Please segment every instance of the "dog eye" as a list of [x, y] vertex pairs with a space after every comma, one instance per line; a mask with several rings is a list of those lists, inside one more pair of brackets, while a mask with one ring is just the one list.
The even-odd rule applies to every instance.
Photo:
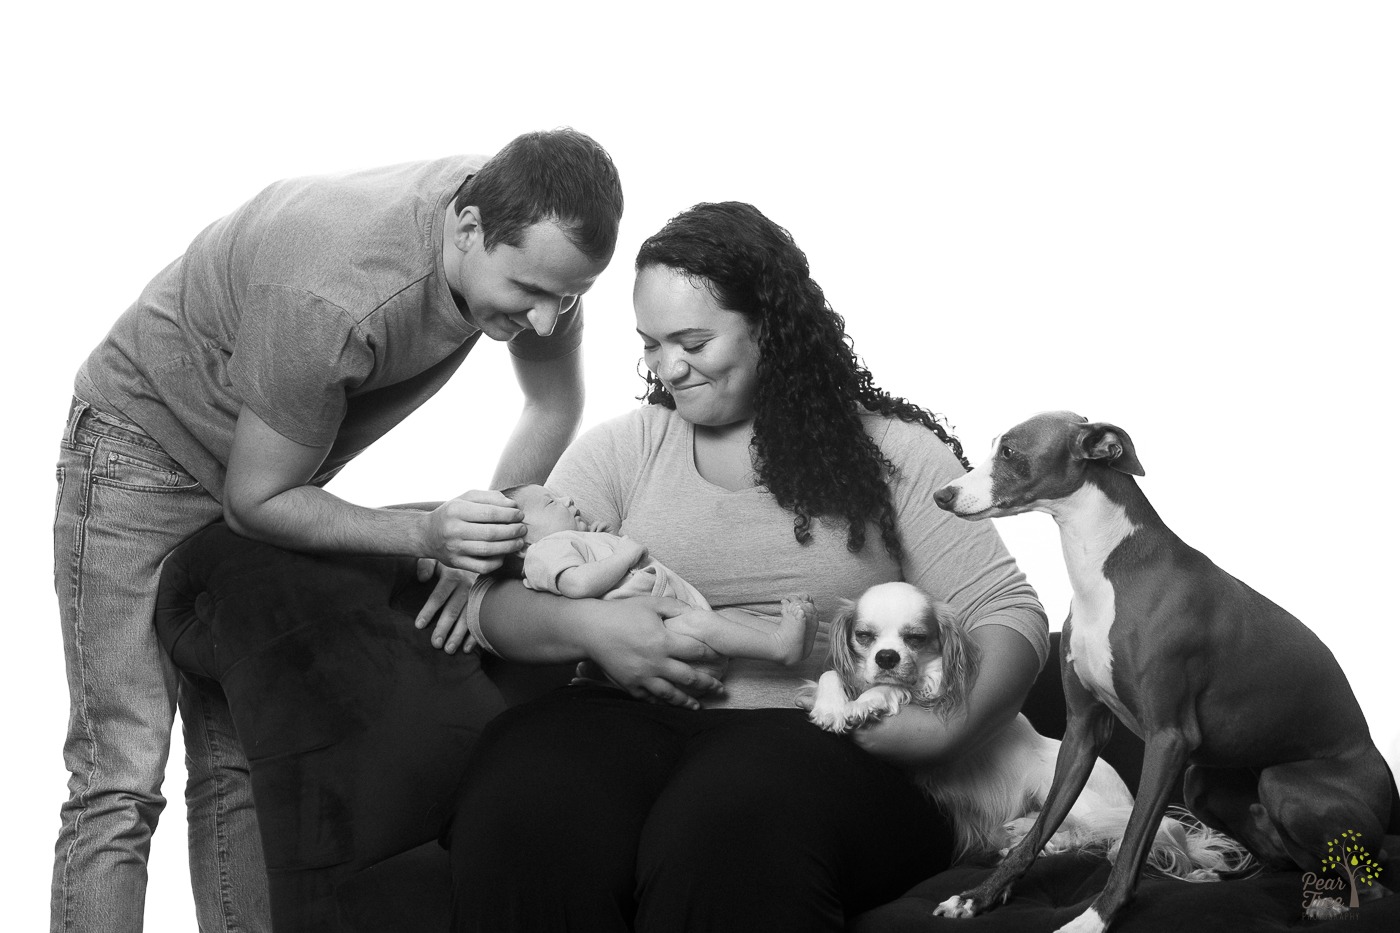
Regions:
[[853, 634], [854, 641], [863, 646], [868, 646], [874, 641], [874, 637], [873, 633], [863, 631]]
[[1000, 450], [999, 453], [1002, 459], [1011, 459], [1014, 453], [1013, 449], [1008, 445], [1003, 445]]
[[927, 635], [910, 635], [905, 637], [905, 642], [911, 647], [917, 649], [922, 648], [929, 640]]

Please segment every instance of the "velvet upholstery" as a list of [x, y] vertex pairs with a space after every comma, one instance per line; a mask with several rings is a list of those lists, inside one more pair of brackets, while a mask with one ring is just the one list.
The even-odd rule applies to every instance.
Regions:
[[[179, 668], [221, 684], [247, 755], [268, 869], [274, 918], [279, 931], [394, 929], [375, 917], [392, 918], [404, 929], [432, 929], [447, 916], [446, 858], [437, 843], [471, 748], [485, 723], [508, 704], [568, 680], [569, 668], [510, 665], [495, 662], [488, 676], [477, 653], [449, 655], [434, 649], [412, 623], [431, 586], [416, 581], [413, 560], [373, 557], [323, 557], [290, 552], [239, 537], [219, 523], [192, 537], [165, 561], [156, 618], [157, 632]], [[432, 848], [406, 856], [408, 874], [402, 911], [370, 894], [397, 887], [385, 861], [427, 843]], [[435, 895], [420, 890], [435, 877]]]
[[[568, 679], [568, 667], [531, 667], [436, 651], [411, 624], [429, 589], [415, 580], [412, 560], [299, 555], [241, 538], [219, 523], [188, 540], [166, 561], [157, 616], [159, 635], [181, 669], [221, 683], [250, 762], [279, 933], [326, 930], [384, 933], [445, 930], [451, 897], [446, 855], [436, 841], [470, 748], [485, 722], [501, 710]], [[1323, 923], [1302, 920], [1303, 878], [1294, 871], [1214, 884], [1195, 884], [1145, 874], [1135, 900], [1115, 930], [1125, 933], [1168, 931], [1327, 929], [1342, 931], [1400, 930], [1400, 895], [1368, 904], [1351, 916]], [[965, 932], [1053, 930], [1081, 911], [1104, 884], [1107, 862], [1073, 854], [1041, 858], [1014, 890], [1013, 902], [974, 920], [954, 921], [931, 917], [932, 905], [974, 884], [988, 869], [960, 866], [930, 878], [894, 902], [852, 920], [858, 933], [954, 930]], [[1054, 651], [1025, 705], [1027, 715], [1044, 734], [1062, 736], [1065, 712]], [[1119, 725], [1103, 755], [1135, 789], [1143, 758], [1141, 741]], [[1388, 851], [1400, 854], [1400, 837], [1389, 837]]]

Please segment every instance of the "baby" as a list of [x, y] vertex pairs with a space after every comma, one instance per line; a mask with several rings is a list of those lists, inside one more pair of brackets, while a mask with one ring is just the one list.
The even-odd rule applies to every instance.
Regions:
[[814, 603], [806, 596], [784, 597], [778, 618], [738, 609], [714, 610], [694, 587], [658, 561], [648, 559], [646, 548], [629, 538], [609, 533], [601, 523], [586, 523], [570, 499], [555, 494], [544, 486], [530, 484], [502, 490], [524, 514], [526, 548], [523, 559], [524, 586], [573, 598], [616, 599], [644, 595], [672, 597], [704, 613], [687, 613], [664, 621], [670, 630], [700, 640], [722, 656], [795, 664], [810, 654], [818, 627]]

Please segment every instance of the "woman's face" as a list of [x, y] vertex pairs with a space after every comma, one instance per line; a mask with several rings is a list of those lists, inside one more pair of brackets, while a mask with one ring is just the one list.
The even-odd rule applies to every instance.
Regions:
[[638, 273], [634, 289], [634, 307], [638, 332], [643, 342], [645, 364], [672, 394], [679, 415], [693, 424], [718, 428], [753, 418], [759, 356], [758, 339], [743, 315], [720, 307], [707, 287], [667, 267], [654, 264]]

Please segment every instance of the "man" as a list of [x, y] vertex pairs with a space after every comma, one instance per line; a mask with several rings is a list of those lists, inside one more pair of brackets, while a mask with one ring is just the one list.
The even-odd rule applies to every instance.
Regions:
[[623, 201], [618, 175], [607, 153], [583, 133], [561, 130], [520, 136], [492, 158], [457, 157], [352, 174], [281, 181], [203, 231], [184, 254], [155, 278], [81, 367], [60, 457], [55, 563], [71, 701], [65, 760], [71, 776], [54, 863], [52, 930], [140, 930], [149, 842], [164, 802], [160, 789], [177, 702], [186, 733], [192, 881], [201, 930], [268, 930], [265, 872], [243, 758], [222, 696], [172, 670], [151, 628], [159, 566], [174, 546], [221, 516], [243, 535], [295, 549], [409, 555], [438, 560], [448, 590], [466, 574], [491, 570], [522, 545], [520, 514], [500, 493], [474, 491], [428, 511], [364, 508], [343, 501], [321, 488], [341, 467], [439, 390], [482, 335], [508, 343], [526, 407], [502, 454], [492, 486], [543, 480], [578, 426], [582, 406], [580, 298], [612, 258]]

